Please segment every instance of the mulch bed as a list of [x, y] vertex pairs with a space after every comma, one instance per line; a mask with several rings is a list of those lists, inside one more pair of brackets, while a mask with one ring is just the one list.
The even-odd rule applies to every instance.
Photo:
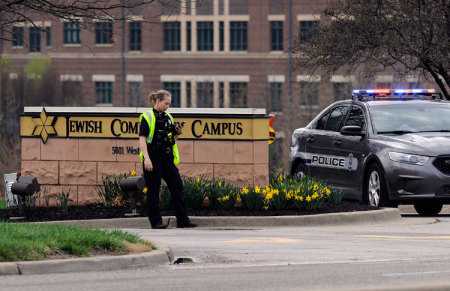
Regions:
[[[100, 219], [117, 218], [125, 218], [127, 213], [131, 213], [129, 207], [106, 207], [100, 204], [95, 205], [79, 206], [69, 207], [68, 211], [63, 212], [60, 208], [54, 207], [43, 207], [31, 209], [26, 209], [25, 217], [22, 221], [34, 222], [41, 221], [70, 220]], [[325, 202], [320, 209], [314, 210], [269, 210], [253, 211], [237, 208], [233, 210], [213, 210], [208, 208], [204, 208], [197, 210], [188, 210], [188, 216], [271, 216], [294, 215], [308, 215], [343, 212], [364, 211], [375, 210], [377, 208], [354, 201], [343, 200], [340, 204], [336, 204]], [[13, 218], [19, 216], [18, 209], [0, 209], [0, 221], [9, 221]], [[175, 215], [173, 210], [160, 211], [163, 216], [171, 216]], [[139, 216], [146, 217], [146, 210], [142, 207], [138, 207], [138, 212]]]

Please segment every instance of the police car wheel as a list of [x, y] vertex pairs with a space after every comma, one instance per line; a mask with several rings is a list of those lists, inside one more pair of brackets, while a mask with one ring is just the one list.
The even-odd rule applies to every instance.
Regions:
[[370, 167], [365, 178], [365, 202], [370, 205], [376, 207], [385, 206], [388, 204], [388, 200], [387, 189], [384, 176], [380, 166], [376, 164], [370, 165]]
[[434, 201], [419, 201], [421, 202], [414, 203], [414, 207], [418, 214], [422, 216], [434, 216], [436, 215], [442, 210], [443, 204], [442, 202]]
[[299, 177], [302, 178], [306, 176], [308, 172], [306, 166], [302, 163], [298, 163], [300, 164], [297, 164], [294, 171], [294, 175]]

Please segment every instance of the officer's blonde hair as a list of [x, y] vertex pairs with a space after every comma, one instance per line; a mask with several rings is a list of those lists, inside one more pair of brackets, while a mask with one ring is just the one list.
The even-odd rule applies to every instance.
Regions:
[[157, 99], [161, 101], [165, 99], [167, 97], [171, 97], [171, 93], [165, 90], [159, 90], [157, 91], [149, 93], [148, 100], [150, 104], [151, 105], [155, 104]]

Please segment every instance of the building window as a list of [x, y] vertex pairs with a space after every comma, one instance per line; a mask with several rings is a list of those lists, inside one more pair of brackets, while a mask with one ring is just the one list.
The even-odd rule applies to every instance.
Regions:
[[181, 26], [180, 22], [168, 22], [164, 23], [164, 50], [167, 51], [180, 51], [181, 47], [180, 34], [181, 36]]
[[303, 106], [311, 106], [318, 105], [318, 84], [315, 82], [303, 82], [305, 83], [301, 83], [301, 102]]
[[221, 21], [219, 23], [219, 49], [220, 51], [224, 51], [224, 23], [225, 22]]
[[224, 102], [224, 84], [225, 83], [221, 82], [219, 84], [219, 108], [224, 108], [225, 103]]
[[51, 27], [46, 27], [46, 43], [47, 47], [51, 47], [52, 40], [51, 33]]
[[181, 97], [180, 99], [181, 93], [181, 86], [180, 82], [163, 82], [163, 89], [169, 91], [171, 94], [172, 96], [171, 105], [169, 106], [174, 107], [180, 107], [181, 105]]
[[333, 92], [335, 101], [341, 100], [350, 99], [352, 95], [352, 84], [349, 82], [335, 82], [334, 84], [333, 82], [333, 87], [334, 91]]
[[186, 82], [186, 107], [192, 107], [191, 86], [191, 82]]
[[230, 92], [229, 97], [230, 95], [230, 107], [233, 108], [243, 108], [247, 107], [247, 83], [241, 82], [230, 82], [230, 89], [229, 87]]
[[129, 94], [130, 102], [130, 106], [135, 107], [140, 106], [142, 102], [142, 83], [140, 82], [128, 82], [129, 88]]
[[186, 107], [192, 107], [192, 96], [191, 91], [192, 89], [191, 82], [186, 82]]
[[81, 42], [81, 37], [80, 23], [66, 22], [64, 24], [64, 44], [80, 44]]
[[130, 31], [130, 51], [140, 51], [141, 49], [141, 22], [131, 22], [129, 23]]
[[300, 40], [303, 44], [304, 43], [310, 42], [313, 37], [317, 34], [317, 30], [319, 25], [319, 21], [300, 21], [299, 25], [300, 29]]
[[282, 87], [283, 83], [273, 82], [274, 83], [270, 83], [270, 92], [271, 104], [270, 111], [275, 112], [281, 112], [282, 110]]
[[189, 21], [187, 22], [186, 23], [186, 39], [187, 43], [186, 47], [187, 51], [191, 51], [191, 22]]
[[197, 50], [200, 51], [213, 51], [214, 43], [214, 39], [213, 22], [197, 22]]
[[96, 100], [97, 104], [112, 104], [113, 90], [112, 86], [113, 82], [95, 82], [96, 94]]
[[213, 90], [214, 84], [211, 82], [197, 82], [197, 107], [210, 108], [214, 107], [214, 88]]
[[282, 51], [283, 49], [283, 22], [281, 21], [272, 21], [270, 22], [271, 28], [271, 50], [274, 51]]
[[95, 24], [96, 40], [96, 44], [110, 44], [110, 43], [113, 33], [112, 23], [110, 22], [97, 22]]
[[246, 51], [247, 49], [247, 22], [245, 21], [234, 21], [230, 22], [230, 50], [233, 51]]
[[32, 52], [40, 52], [41, 50], [41, 32], [39, 28], [35, 27], [30, 27], [29, 32], [29, 39], [30, 37], [29, 46], [29, 51]]
[[82, 106], [82, 82], [80, 81], [63, 81], [62, 84], [62, 97], [64, 101], [64, 106]]
[[24, 27], [13, 27], [12, 30], [12, 45], [15, 46], [23, 46], [23, 45]]

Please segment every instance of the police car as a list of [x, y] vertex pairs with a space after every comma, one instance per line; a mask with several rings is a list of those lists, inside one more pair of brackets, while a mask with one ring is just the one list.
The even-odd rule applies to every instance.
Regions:
[[417, 212], [422, 215], [435, 215], [441, 211], [443, 204], [450, 203], [450, 103], [441, 99], [434, 89], [370, 89], [366, 90], [354, 90], [351, 99], [333, 103], [316, 116], [306, 127], [297, 129], [293, 132], [290, 156], [290, 174], [313, 176], [324, 180], [331, 186], [342, 190], [345, 198], [361, 200], [373, 206], [396, 206], [400, 203], [405, 204], [413, 204]]

